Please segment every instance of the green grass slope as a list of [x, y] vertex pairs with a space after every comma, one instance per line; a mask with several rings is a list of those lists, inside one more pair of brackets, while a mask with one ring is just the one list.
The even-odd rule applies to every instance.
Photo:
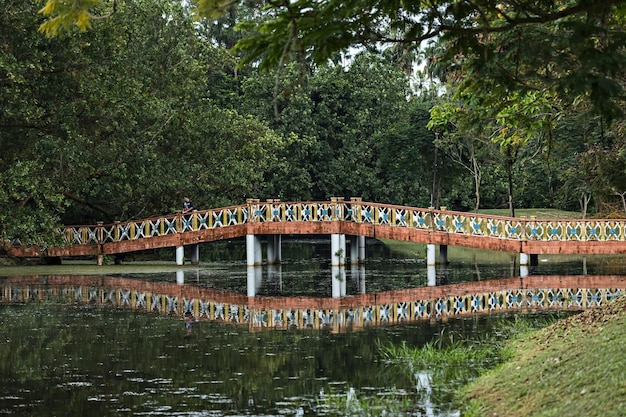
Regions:
[[467, 389], [467, 397], [473, 404], [467, 416], [505, 416], [510, 417], [533, 416], [586, 416], [619, 417], [626, 416], [626, 296], [622, 296], [600, 308], [593, 309], [561, 321], [517, 340], [511, 341], [508, 348], [513, 350], [513, 358], [491, 372], [475, 380]]

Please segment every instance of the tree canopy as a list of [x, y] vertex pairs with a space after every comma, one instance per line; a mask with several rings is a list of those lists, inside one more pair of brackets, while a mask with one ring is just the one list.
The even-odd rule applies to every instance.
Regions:
[[[542, 88], [531, 84], [537, 79], [548, 79], [558, 93], [574, 101], [582, 97], [590, 100], [597, 111], [610, 118], [622, 113], [620, 101], [624, 98], [623, 84], [620, 78], [626, 66], [624, 24], [626, 16], [626, 0], [542, 0], [530, 2], [511, 0], [491, 0], [461, 1], [455, 0], [405, 1], [365, 0], [347, 2], [340, 0], [274, 0], [251, 2], [258, 5], [260, 11], [238, 26], [247, 33], [235, 46], [243, 55], [243, 63], [259, 61], [262, 68], [276, 68], [291, 60], [324, 63], [337, 57], [337, 52], [352, 47], [378, 48], [398, 43], [409, 49], [421, 47], [423, 42], [436, 39], [446, 44], [446, 52], [438, 57], [449, 66], [465, 64], [466, 89], [474, 93], [480, 88], [497, 87], [490, 95], [496, 103], [513, 89]], [[87, 30], [95, 19], [114, 13], [120, 0], [87, 0], [78, 2], [58, 0], [46, 0], [41, 13], [49, 17], [40, 27], [47, 36], [57, 36], [74, 26], [81, 30]], [[198, 17], [216, 18], [226, 13], [244, 0], [196, 0], [191, 2]], [[538, 67], [522, 65], [521, 55], [533, 54], [541, 63]], [[536, 26], [545, 29], [531, 38], [524, 35], [527, 30]], [[512, 65], [501, 65], [506, 61]]]
[[[543, 206], [574, 210], [581, 206], [610, 213], [626, 206], [625, 127], [621, 114], [625, 76], [623, 2], [611, 1], [460, 2], [300, 1], [235, 0], [183, 2], [169, 0], [61, 1], [20, 2], [0, 1], [0, 241], [18, 239], [24, 243], [42, 243], [56, 225], [121, 220], [150, 216], [179, 210], [183, 194], [192, 197], [198, 208], [238, 204], [248, 197], [293, 200], [322, 200], [332, 196], [359, 196], [368, 200], [417, 206], [444, 205], [457, 210], [500, 207], [515, 202], [518, 207]], [[415, 70], [418, 58], [426, 65]]]

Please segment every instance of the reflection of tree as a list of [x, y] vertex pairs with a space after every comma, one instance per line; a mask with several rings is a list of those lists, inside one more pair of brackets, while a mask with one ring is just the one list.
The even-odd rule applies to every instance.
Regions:
[[[226, 324], [197, 323], [191, 339], [184, 339], [185, 329], [182, 319], [92, 306], [71, 307], [51, 302], [5, 307], [0, 311], [0, 339], [9, 341], [0, 345], [0, 372], [3, 376], [0, 388], [5, 395], [18, 397], [18, 391], [33, 392], [24, 399], [24, 404], [38, 414], [36, 402], [61, 413], [65, 409], [91, 411], [90, 399], [113, 400], [120, 402], [115, 407], [131, 409], [135, 412], [148, 412], [163, 406], [192, 410], [212, 408], [235, 409], [271, 408], [284, 399], [312, 397], [323, 390], [329, 393], [329, 381], [345, 381], [346, 386], [355, 387], [389, 386], [410, 389], [412, 380], [394, 374], [392, 370], [378, 364], [375, 340], [382, 330], [374, 328], [370, 331], [337, 335], [314, 330], [293, 332], [272, 331], [252, 334], [246, 329]], [[94, 400], [93, 411], [105, 415], [107, 405]]]

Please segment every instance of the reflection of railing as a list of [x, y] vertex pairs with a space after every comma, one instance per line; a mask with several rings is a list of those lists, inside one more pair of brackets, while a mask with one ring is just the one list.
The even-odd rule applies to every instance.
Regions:
[[599, 306], [626, 292], [626, 276], [563, 276], [545, 277], [539, 276], [475, 282], [443, 286], [418, 288], [337, 298], [317, 298], [311, 297], [249, 298], [240, 294], [212, 290], [190, 285], [181, 285], [123, 278], [80, 276], [31, 277], [8, 278], [0, 282], [2, 289], [0, 303], [19, 303], [50, 300], [59, 300], [71, 303], [85, 303], [123, 308], [167, 315], [183, 316], [188, 311], [201, 320], [247, 325], [253, 329], [327, 329], [335, 331], [424, 320], [446, 320], [451, 318], [502, 313], [554, 310], [582, 310]]

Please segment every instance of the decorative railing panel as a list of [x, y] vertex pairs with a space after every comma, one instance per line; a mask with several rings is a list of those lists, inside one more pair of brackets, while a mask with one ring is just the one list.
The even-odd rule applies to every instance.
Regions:
[[451, 211], [419, 208], [363, 202], [357, 198], [346, 202], [339, 198], [324, 202], [282, 202], [278, 200], [269, 200], [265, 202], [250, 200], [247, 204], [194, 212], [187, 214], [177, 213], [158, 217], [105, 224], [78, 226], [68, 226], [60, 231], [68, 245], [91, 245], [151, 238], [254, 223], [270, 223], [343, 222], [358, 223], [412, 230], [441, 232], [450, 234], [520, 241], [555, 242], [624, 241], [626, 237], [626, 220], [579, 220], [575, 219], [559, 220], [554, 219], [542, 220], [534, 218], [512, 218]]

